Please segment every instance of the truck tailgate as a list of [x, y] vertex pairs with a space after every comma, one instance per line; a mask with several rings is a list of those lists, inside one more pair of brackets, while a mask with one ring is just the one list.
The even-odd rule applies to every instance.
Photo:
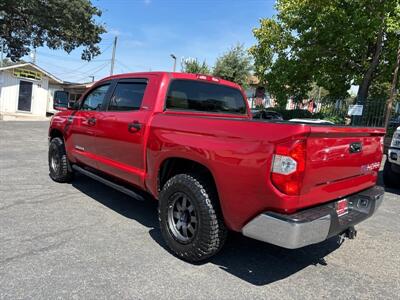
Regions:
[[349, 195], [372, 186], [376, 183], [378, 173], [382, 157], [382, 142], [385, 130], [381, 128], [311, 126], [309, 138], [307, 140], [307, 154], [306, 171], [304, 175], [302, 192], [299, 201], [299, 206], [305, 207], [332, 200]]

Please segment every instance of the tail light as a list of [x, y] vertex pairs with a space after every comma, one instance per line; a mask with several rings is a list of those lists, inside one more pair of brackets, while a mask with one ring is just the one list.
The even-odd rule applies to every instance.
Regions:
[[271, 177], [272, 182], [275, 187], [283, 193], [290, 195], [300, 195], [305, 168], [306, 156], [306, 140], [296, 140], [277, 145], [275, 151], [273, 158]]

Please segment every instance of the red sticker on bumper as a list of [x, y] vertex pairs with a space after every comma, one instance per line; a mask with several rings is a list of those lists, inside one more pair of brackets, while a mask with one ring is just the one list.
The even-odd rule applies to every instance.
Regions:
[[344, 215], [348, 213], [348, 203], [347, 199], [345, 199], [338, 201], [336, 204], [336, 210], [337, 214], [339, 217]]

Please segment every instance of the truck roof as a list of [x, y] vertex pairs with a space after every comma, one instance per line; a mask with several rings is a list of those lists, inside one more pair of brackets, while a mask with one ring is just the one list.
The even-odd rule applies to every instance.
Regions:
[[106, 77], [98, 81], [99, 82], [107, 80], [127, 78], [134, 76], [133, 77], [154, 75], [159, 76], [167, 76], [173, 79], [181, 79], [198, 80], [202, 80], [209, 81], [216, 84], [220, 84], [230, 86], [236, 88], [242, 89], [241, 86], [235, 83], [215, 76], [204, 74], [199, 74], [187, 73], [177, 72], [155, 71], [149, 72], [138, 72], [126, 73], [118, 74]]

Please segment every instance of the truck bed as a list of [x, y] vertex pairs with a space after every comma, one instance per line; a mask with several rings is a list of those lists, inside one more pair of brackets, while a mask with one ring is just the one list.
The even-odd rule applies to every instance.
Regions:
[[[194, 160], [209, 167], [214, 176], [226, 222], [231, 229], [238, 230], [251, 218], [264, 210], [289, 213], [321, 203], [327, 202], [368, 188], [375, 184], [382, 154], [381, 141], [385, 131], [378, 128], [347, 127], [327, 125], [302, 124], [278, 121], [253, 120], [246, 118], [229, 118], [225, 116], [196, 115], [177, 111], [167, 111], [155, 115], [152, 121], [149, 139], [148, 161], [149, 171], [157, 169], [160, 163], [171, 155]], [[305, 139], [307, 146], [307, 162], [301, 194], [297, 196], [285, 195], [275, 188], [270, 179], [272, 159], [275, 147], [280, 143], [294, 139]], [[350, 153], [349, 148], [351, 143], [361, 143], [363, 148], [360, 153]], [[156, 194], [157, 183], [149, 182], [150, 189]]]

